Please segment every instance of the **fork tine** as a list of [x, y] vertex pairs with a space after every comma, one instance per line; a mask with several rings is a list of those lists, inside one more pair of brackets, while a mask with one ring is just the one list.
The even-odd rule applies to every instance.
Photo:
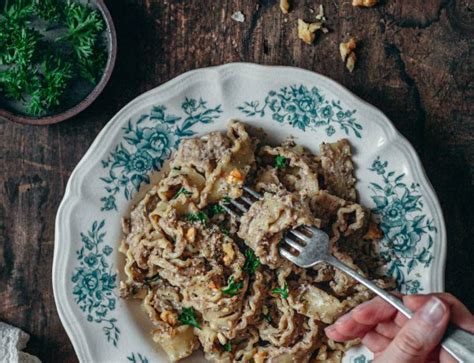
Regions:
[[250, 199], [247, 197], [243, 195], [239, 198], [241, 199], [248, 203], [250, 205], [252, 205], [254, 202]]
[[309, 237], [302, 233], [297, 230], [293, 229], [289, 231], [289, 232], [298, 238], [307, 243], [309, 243], [311, 239]]
[[297, 242], [288, 237], [285, 236], [284, 238], [285, 242], [296, 250], [300, 252], [304, 249], [304, 246], [303, 246]]
[[226, 205], [222, 203], [220, 203], [220, 204], [225, 211], [233, 216], [238, 220], [240, 219], [240, 216]]
[[258, 199], [262, 199], [263, 198], [262, 194], [261, 194], [246, 186], [243, 186], [243, 189], [254, 197]]
[[237, 208], [244, 213], [246, 213], [248, 210], [249, 209], [242, 204], [238, 202], [234, 199], [231, 199], [230, 201], [230, 205], [231, 204]]
[[296, 264], [297, 257], [287, 250], [283, 248], [280, 248], [279, 251], [281, 256], [285, 257], [287, 259], [292, 262]]

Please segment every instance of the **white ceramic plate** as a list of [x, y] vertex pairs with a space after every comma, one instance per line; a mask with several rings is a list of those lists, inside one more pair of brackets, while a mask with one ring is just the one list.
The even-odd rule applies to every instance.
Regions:
[[[446, 244], [445, 226], [437, 198], [412, 147], [395, 129], [385, 115], [330, 79], [308, 71], [286, 67], [271, 67], [248, 64], [229, 64], [223, 66], [192, 71], [138, 97], [122, 109], [101, 132], [72, 174], [57, 215], [53, 275], [54, 294], [60, 317], [81, 362], [166, 362], [165, 356], [151, 340], [147, 318], [137, 302], [121, 300], [116, 292], [124, 259], [117, 251], [121, 235], [120, 220], [156, 179], [156, 173], [182, 138], [225, 129], [229, 119], [234, 118], [261, 126], [275, 142], [292, 134], [299, 143], [317, 153], [319, 143], [347, 137], [353, 147], [361, 203], [372, 208], [385, 233], [381, 251], [387, 259], [387, 272], [395, 277], [402, 291], [412, 293], [442, 291]], [[361, 348], [351, 350], [346, 356], [345, 361], [360, 363], [368, 361], [369, 354]], [[203, 362], [202, 355], [197, 354], [187, 361]]]

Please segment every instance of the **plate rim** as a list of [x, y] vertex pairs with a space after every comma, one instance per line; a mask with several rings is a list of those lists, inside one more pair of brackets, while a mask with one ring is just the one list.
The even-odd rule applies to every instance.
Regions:
[[[73, 346], [79, 361], [94, 361], [92, 357], [76, 315], [72, 311], [70, 302], [67, 298], [67, 276], [59, 274], [65, 271], [65, 259], [60, 259], [60, 255], [67, 255], [69, 244], [60, 240], [71, 241], [71, 237], [67, 227], [63, 221], [69, 219], [72, 207], [80, 198], [81, 192], [79, 188], [82, 173], [87, 170], [88, 163], [94, 160], [93, 156], [98, 146], [106, 140], [108, 132], [113, 130], [124, 114], [133, 110], [151, 95], [164, 92], [170, 88], [178, 87], [186, 81], [190, 81], [203, 73], [213, 73], [220, 77], [228, 72], [241, 73], [243, 69], [259, 70], [263, 72], [278, 72], [287, 71], [318, 78], [332, 93], [346, 99], [352, 99], [357, 105], [358, 113], [371, 113], [375, 122], [382, 128], [387, 138], [387, 143], [396, 148], [398, 152], [402, 153], [410, 165], [413, 177], [423, 188], [426, 192], [425, 198], [435, 219], [439, 220], [438, 232], [440, 243], [439, 253], [433, 263], [433, 270], [432, 275], [436, 277], [432, 283], [433, 291], [444, 292], [447, 243], [445, 221], [439, 200], [417, 153], [409, 141], [397, 130], [392, 122], [381, 110], [362, 99], [344, 86], [324, 75], [308, 70], [292, 66], [270, 65], [264, 65], [242, 62], [234, 62], [216, 66], [200, 68], [186, 72], [136, 97], [120, 109], [107, 123], [95, 138], [84, 155], [77, 164], [69, 178], [55, 218], [55, 238], [52, 271], [52, 280], [54, 299], [61, 322]], [[89, 165], [95, 165], [94, 161]]]

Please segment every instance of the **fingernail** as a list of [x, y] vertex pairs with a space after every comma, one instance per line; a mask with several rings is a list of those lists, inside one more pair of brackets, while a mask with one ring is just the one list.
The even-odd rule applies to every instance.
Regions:
[[427, 323], [431, 325], [436, 326], [442, 319], [446, 311], [445, 307], [441, 300], [433, 296], [421, 309], [420, 314], [420, 318]]
[[353, 309], [353, 311], [358, 311], [364, 308], [369, 305], [373, 302], [373, 300], [370, 300], [366, 301], [360, 304]]
[[350, 312], [346, 314], [337, 319], [336, 324], [343, 324], [349, 320], [351, 319], [351, 312]]

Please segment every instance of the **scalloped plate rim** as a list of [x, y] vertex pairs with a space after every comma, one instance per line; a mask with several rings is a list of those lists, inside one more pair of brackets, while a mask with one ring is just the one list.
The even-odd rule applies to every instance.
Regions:
[[447, 244], [446, 237], [446, 229], [443, 215], [437, 195], [415, 150], [405, 137], [396, 129], [388, 117], [380, 110], [362, 99], [335, 81], [323, 75], [312, 71], [290, 66], [279, 66], [261, 65], [250, 63], [229, 63], [223, 65], [197, 69], [186, 72], [138, 96], [120, 109], [98, 134], [69, 177], [63, 198], [58, 209], [55, 222], [55, 242], [52, 271], [52, 277], [54, 297], [60, 319], [68, 335], [80, 361], [93, 361], [90, 351], [85, 342], [84, 331], [80, 326], [77, 315], [72, 312], [71, 301], [66, 298], [66, 275], [59, 274], [66, 270], [65, 262], [61, 264], [60, 256], [67, 255], [69, 244], [59, 241], [63, 239], [69, 241], [71, 237], [63, 221], [69, 220], [72, 207], [79, 202], [81, 193], [78, 187], [83, 181], [84, 175], [83, 171], [88, 170], [88, 165], [96, 165], [98, 153], [94, 156], [95, 150], [103, 143], [111, 144], [114, 134], [108, 135], [127, 113], [132, 113], [134, 108], [139, 105], [143, 106], [144, 101], [153, 95], [178, 88], [182, 83], [196, 80], [204, 73], [216, 73], [220, 78], [228, 72], [241, 73], [243, 69], [254, 71], [271, 72], [289, 71], [304, 74], [323, 83], [325, 88], [342, 99], [350, 99], [358, 106], [357, 111], [361, 114], [369, 112], [373, 115], [373, 119], [382, 129], [387, 138], [387, 144], [396, 147], [397, 151], [403, 153], [409, 164], [414, 177], [426, 192], [424, 196], [435, 219], [439, 221], [438, 229], [440, 243], [440, 247], [431, 272], [436, 278], [432, 281], [433, 291], [443, 291]]

